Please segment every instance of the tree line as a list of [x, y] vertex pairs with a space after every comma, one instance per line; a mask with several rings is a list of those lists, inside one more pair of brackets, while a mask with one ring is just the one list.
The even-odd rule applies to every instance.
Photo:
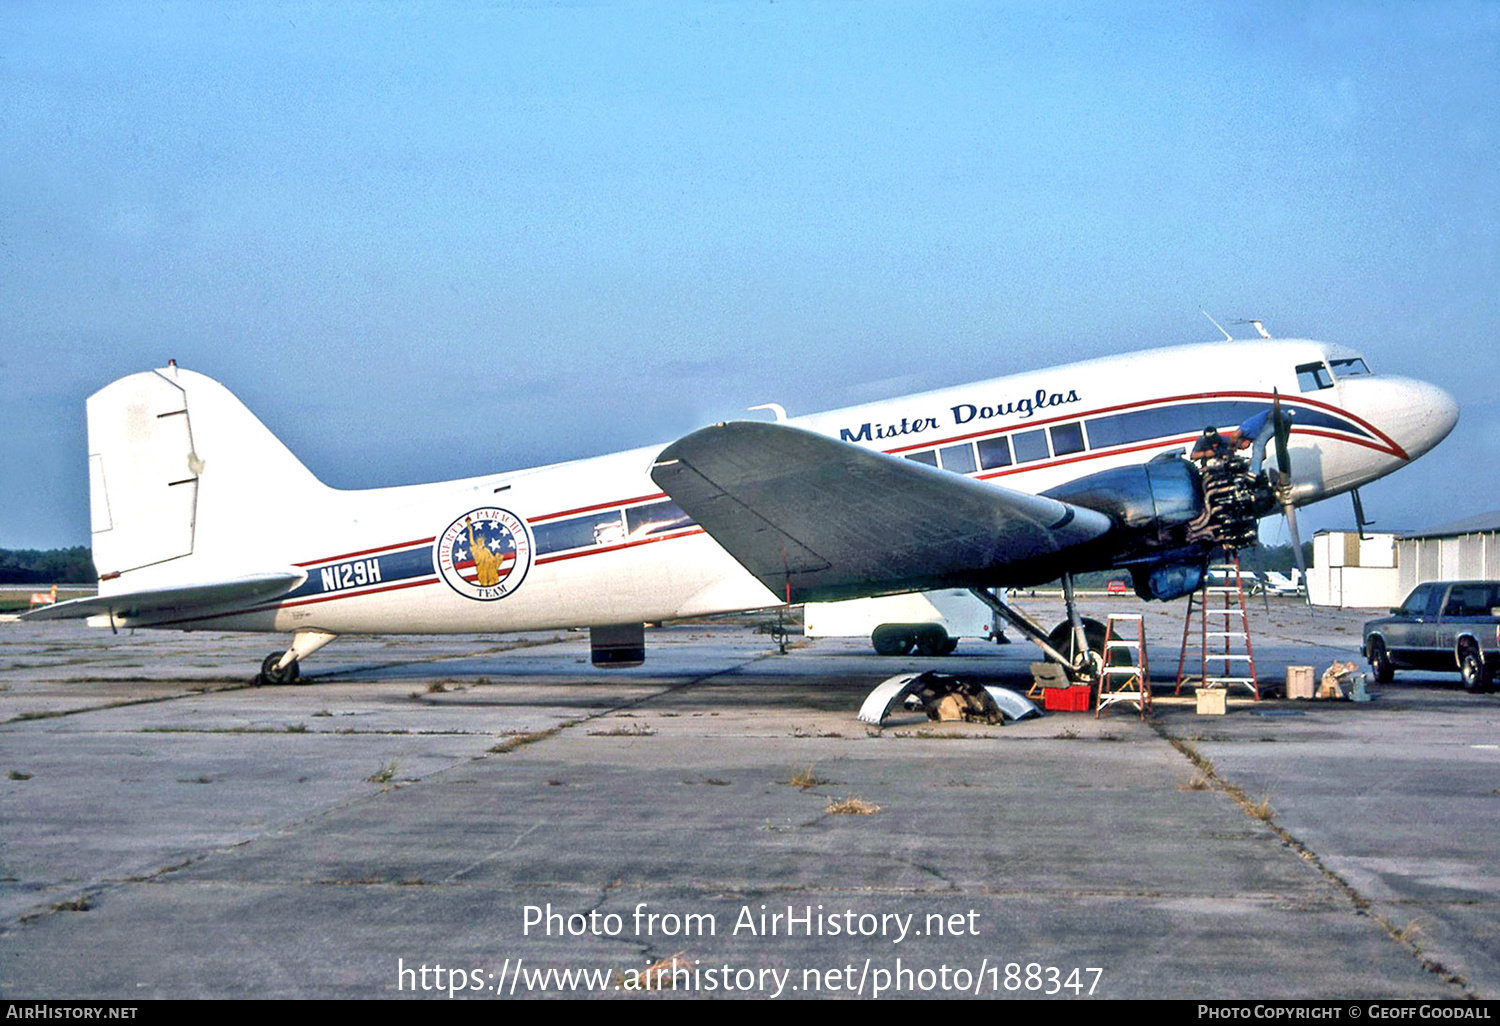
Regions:
[[69, 548], [49, 550], [12, 550], [0, 549], [0, 584], [94, 584], [97, 578], [89, 547], [79, 546]]

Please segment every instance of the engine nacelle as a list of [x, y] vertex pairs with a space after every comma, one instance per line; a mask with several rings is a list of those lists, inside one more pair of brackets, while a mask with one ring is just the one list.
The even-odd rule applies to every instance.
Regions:
[[1263, 475], [1249, 474], [1249, 462], [1226, 446], [1202, 446], [1206, 454], [1192, 461], [1176, 453], [1163, 454], [1146, 463], [1099, 472], [1051, 489], [1044, 495], [1108, 515], [1117, 528], [1102, 539], [1103, 556], [1115, 567], [1129, 567], [1138, 596], [1148, 599], [1169, 600], [1194, 592], [1203, 584], [1206, 564], [1215, 553], [1234, 551], [1254, 542], [1257, 519], [1273, 506], [1273, 497]]
[[1201, 519], [1208, 508], [1199, 469], [1191, 462], [1175, 454], [1166, 454], [1143, 464], [1116, 468], [1087, 476], [1046, 491], [1043, 495], [1108, 515], [1129, 537], [1120, 539], [1122, 549], [1175, 547], [1185, 543], [1190, 524]]

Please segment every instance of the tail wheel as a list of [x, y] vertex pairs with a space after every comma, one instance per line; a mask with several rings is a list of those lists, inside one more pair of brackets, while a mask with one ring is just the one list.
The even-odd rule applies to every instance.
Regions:
[[1482, 655], [1473, 644], [1465, 644], [1459, 653], [1460, 669], [1465, 690], [1471, 693], [1482, 693], [1488, 691], [1491, 683], [1490, 671]]
[[1384, 642], [1377, 638], [1371, 640], [1368, 660], [1377, 683], [1389, 683], [1393, 680], [1394, 669], [1386, 650]]
[[282, 668], [277, 668], [285, 652], [273, 652], [263, 660], [260, 672], [256, 680], [256, 685], [276, 685], [292, 683], [298, 679], [299, 671], [298, 662], [294, 659], [286, 666]]

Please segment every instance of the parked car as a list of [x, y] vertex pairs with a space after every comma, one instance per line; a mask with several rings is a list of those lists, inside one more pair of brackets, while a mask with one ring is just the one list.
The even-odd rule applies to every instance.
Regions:
[[1478, 693], [1490, 690], [1500, 663], [1500, 581], [1461, 581], [1453, 582], [1429, 582], [1416, 586], [1399, 608], [1391, 609], [1392, 615], [1364, 624], [1362, 651], [1379, 683], [1391, 681], [1395, 670], [1407, 668], [1460, 672], [1467, 691]]

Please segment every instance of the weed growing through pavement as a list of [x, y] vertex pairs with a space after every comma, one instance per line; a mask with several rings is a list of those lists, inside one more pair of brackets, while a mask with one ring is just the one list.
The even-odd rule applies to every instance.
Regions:
[[824, 813], [834, 815], [872, 815], [881, 811], [881, 807], [860, 797], [855, 796], [836, 800], [831, 798]]

